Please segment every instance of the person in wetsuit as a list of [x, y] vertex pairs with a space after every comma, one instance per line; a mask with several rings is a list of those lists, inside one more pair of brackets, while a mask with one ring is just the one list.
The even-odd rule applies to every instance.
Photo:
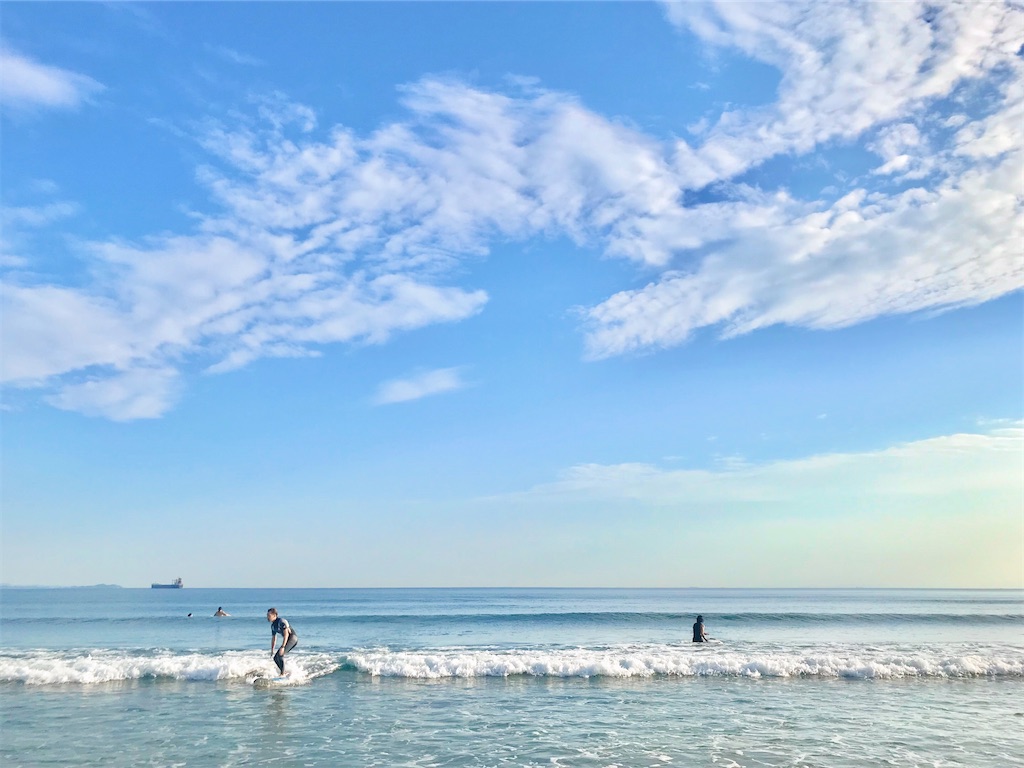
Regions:
[[693, 625], [693, 633], [692, 642], [699, 643], [708, 642], [709, 639], [706, 634], [702, 615], [698, 615], [694, 624]]
[[[287, 620], [279, 616], [276, 608], [270, 608], [267, 612], [267, 619], [271, 624], [272, 637], [271, 644], [271, 651], [272, 657], [279, 670], [281, 675], [284, 675], [284, 657], [286, 653], [294, 648], [297, 643], [297, 637]], [[278, 633], [282, 639], [280, 647], [275, 654], [275, 649]]]

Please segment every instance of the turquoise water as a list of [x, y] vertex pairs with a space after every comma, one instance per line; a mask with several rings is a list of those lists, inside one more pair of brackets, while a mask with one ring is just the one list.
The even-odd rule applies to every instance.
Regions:
[[[668, 766], [991, 766], [1024, 765], [1024, 591], [806, 590], [185, 590], [3, 590], [0, 608], [0, 755], [5, 765]], [[273, 604], [293, 624], [301, 640], [289, 661], [292, 684], [269, 690], [254, 689], [253, 678], [272, 673], [265, 610]], [[689, 644], [690, 626], [699, 611], [716, 645]], [[212, 618], [218, 605], [233, 616]]]

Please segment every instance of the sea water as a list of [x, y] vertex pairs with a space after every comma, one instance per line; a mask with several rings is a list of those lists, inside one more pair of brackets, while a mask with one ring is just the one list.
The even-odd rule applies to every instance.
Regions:
[[[1024, 592], [939, 590], [634, 590], [558, 589], [272, 590], [91, 588], [87, 589], [4, 589], [0, 594], [0, 758], [5, 766], [624, 766], [1024, 766]], [[290, 684], [261, 690], [251, 684], [256, 677], [274, 675], [266, 610], [273, 605], [293, 624], [300, 644], [287, 658]], [[715, 644], [690, 643], [692, 623], [699, 612]], [[211, 616], [222, 605], [231, 617]]]

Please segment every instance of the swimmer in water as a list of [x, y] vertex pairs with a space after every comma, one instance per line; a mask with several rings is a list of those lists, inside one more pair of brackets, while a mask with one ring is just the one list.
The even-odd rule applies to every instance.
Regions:
[[710, 641], [705, 632], [705, 628], [702, 614], [698, 615], [694, 624], [693, 625], [693, 633], [692, 642], [697, 643], [702, 643]]

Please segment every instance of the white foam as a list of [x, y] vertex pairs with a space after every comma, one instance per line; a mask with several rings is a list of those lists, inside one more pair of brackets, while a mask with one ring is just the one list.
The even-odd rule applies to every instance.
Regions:
[[[250, 680], [259, 675], [276, 675], [277, 671], [267, 653], [253, 651], [225, 652], [215, 654], [94, 650], [78, 652], [33, 651], [0, 655], [0, 682], [18, 682], [30, 685], [89, 684], [156, 678], [197, 681]], [[339, 665], [332, 659], [322, 654], [306, 654], [288, 661], [290, 676], [297, 683], [332, 672]]]
[[[450, 648], [414, 651], [382, 649], [359, 649], [344, 653], [303, 653], [288, 657], [289, 684], [302, 684], [343, 667], [376, 677], [427, 679], [523, 676], [569, 678], [650, 678], [659, 676], [688, 677], [900, 679], [1004, 677], [1024, 678], [1024, 649], [1002, 648], [954, 655], [924, 648], [897, 653], [881, 648], [849, 648], [833, 651], [818, 649], [808, 652], [780, 649], [763, 651], [664, 645], [633, 645], [608, 648], [510, 649]], [[210, 653], [158, 651], [96, 650], [88, 651], [36, 651], [0, 653], [0, 682], [32, 685], [91, 684], [148, 679], [197, 681], [252, 680], [258, 676], [276, 676], [277, 671], [267, 653], [253, 650]]]
[[945, 657], [923, 653], [897, 655], [873, 652], [853, 654], [803, 655], [784, 652], [754, 653], [681, 649], [663, 646], [599, 650], [584, 649], [483, 651], [466, 649], [444, 649], [428, 652], [394, 651], [383, 649], [354, 651], [347, 656], [346, 662], [356, 669], [374, 676], [430, 679], [510, 676], [647, 678], [655, 676], [777, 678], [803, 677], [868, 679], [998, 677], [1024, 677], [1024, 654], [1004, 657], [967, 656]]

